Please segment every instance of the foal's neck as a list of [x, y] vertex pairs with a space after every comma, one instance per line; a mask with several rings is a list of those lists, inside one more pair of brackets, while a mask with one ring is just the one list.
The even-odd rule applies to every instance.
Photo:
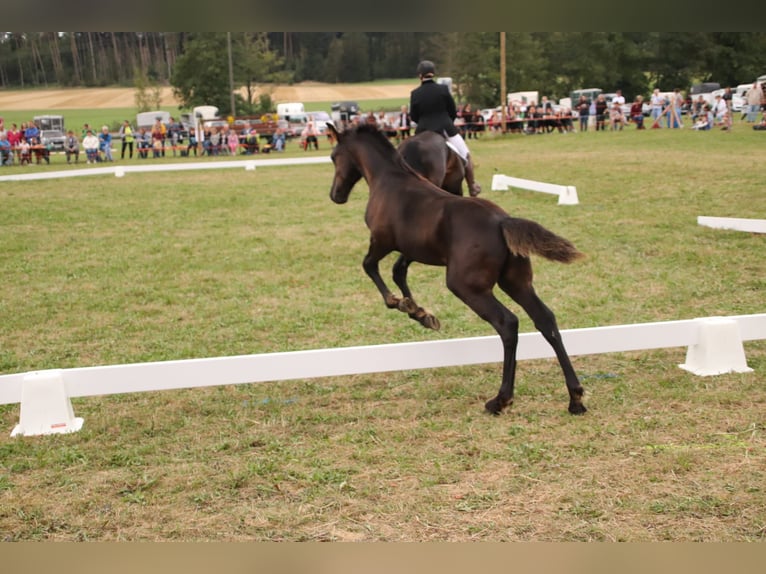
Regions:
[[373, 141], [367, 145], [357, 147], [357, 163], [359, 168], [371, 191], [376, 182], [384, 180], [394, 174], [398, 173], [402, 174], [407, 173], [411, 173], [404, 161], [395, 149], [384, 142]]

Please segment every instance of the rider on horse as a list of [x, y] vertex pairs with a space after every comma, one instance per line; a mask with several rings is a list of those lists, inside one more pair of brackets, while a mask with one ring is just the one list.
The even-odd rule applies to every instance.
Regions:
[[434, 81], [435, 69], [434, 63], [428, 60], [424, 60], [419, 63], [416, 71], [422, 84], [410, 93], [410, 116], [412, 121], [417, 123], [416, 134], [428, 130], [444, 135], [453, 148], [461, 157], [465, 163], [465, 177], [471, 197], [480, 194], [481, 188], [474, 178], [474, 169], [469, 150], [464, 140], [455, 126], [454, 121], [457, 115], [457, 110], [455, 102], [447, 86], [438, 84]]

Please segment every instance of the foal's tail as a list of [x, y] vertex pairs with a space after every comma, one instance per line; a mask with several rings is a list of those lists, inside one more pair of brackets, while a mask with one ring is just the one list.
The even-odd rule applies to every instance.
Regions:
[[509, 249], [514, 255], [527, 258], [533, 253], [554, 261], [568, 263], [584, 256], [569, 240], [555, 234], [534, 221], [521, 218], [509, 218], [503, 220], [501, 224], [506, 243]]

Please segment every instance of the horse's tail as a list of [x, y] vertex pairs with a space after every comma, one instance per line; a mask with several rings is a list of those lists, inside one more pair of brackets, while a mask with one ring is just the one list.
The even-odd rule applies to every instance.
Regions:
[[536, 222], [521, 218], [509, 218], [503, 220], [501, 224], [506, 243], [510, 251], [516, 256], [528, 258], [533, 253], [554, 261], [568, 263], [584, 256], [569, 240], [557, 235]]

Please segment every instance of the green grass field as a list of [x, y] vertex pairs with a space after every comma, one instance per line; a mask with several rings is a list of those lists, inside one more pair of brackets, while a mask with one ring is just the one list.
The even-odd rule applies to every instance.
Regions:
[[[569, 416], [563, 378], [555, 360], [520, 362], [515, 405], [500, 417], [485, 416], [482, 404], [498, 391], [499, 364], [74, 399], [75, 414], [86, 419], [82, 431], [70, 435], [10, 438], [20, 406], [0, 406], [0, 530], [5, 540], [456, 541], [764, 541], [766, 530], [765, 341], [744, 344], [752, 373], [699, 378], [677, 367], [685, 358], [685, 348], [573, 357], [586, 391], [587, 415]], [[328, 199], [333, 167], [326, 165], [142, 174], [1, 183], [0, 260], [4, 272], [0, 314], [0, 370], [2, 374], [45, 369], [490, 335], [494, 332], [445, 289], [442, 269], [412, 265], [409, 281], [418, 300], [441, 319], [442, 331], [435, 333], [386, 308], [360, 266], [369, 239], [363, 221], [367, 190], [361, 182], [345, 206]], [[697, 215], [766, 218], [763, 194], [764, 135], [738, 123], [733, 131], [658, 130], [495, 137], [470, 142], [485, 196], [515, 215], [533, 219], [573, 241], [588, 257], [568, 267], [534, 258], [537, 292], [554, 311], [562, 329], [764, 312], [766, 236], [698, 227]], [[577, 186], [580, 205], [558, 206], [554, 196], [520, 190], [490, 191], [493, 173]], [[0, 169], [1, 174], [65, 168], [58, 156], [52, 166]], [[522, 333], [534, 330], [527, 316], [520, 315]], [[285, 155], [306, 155], [294, 145]]]

